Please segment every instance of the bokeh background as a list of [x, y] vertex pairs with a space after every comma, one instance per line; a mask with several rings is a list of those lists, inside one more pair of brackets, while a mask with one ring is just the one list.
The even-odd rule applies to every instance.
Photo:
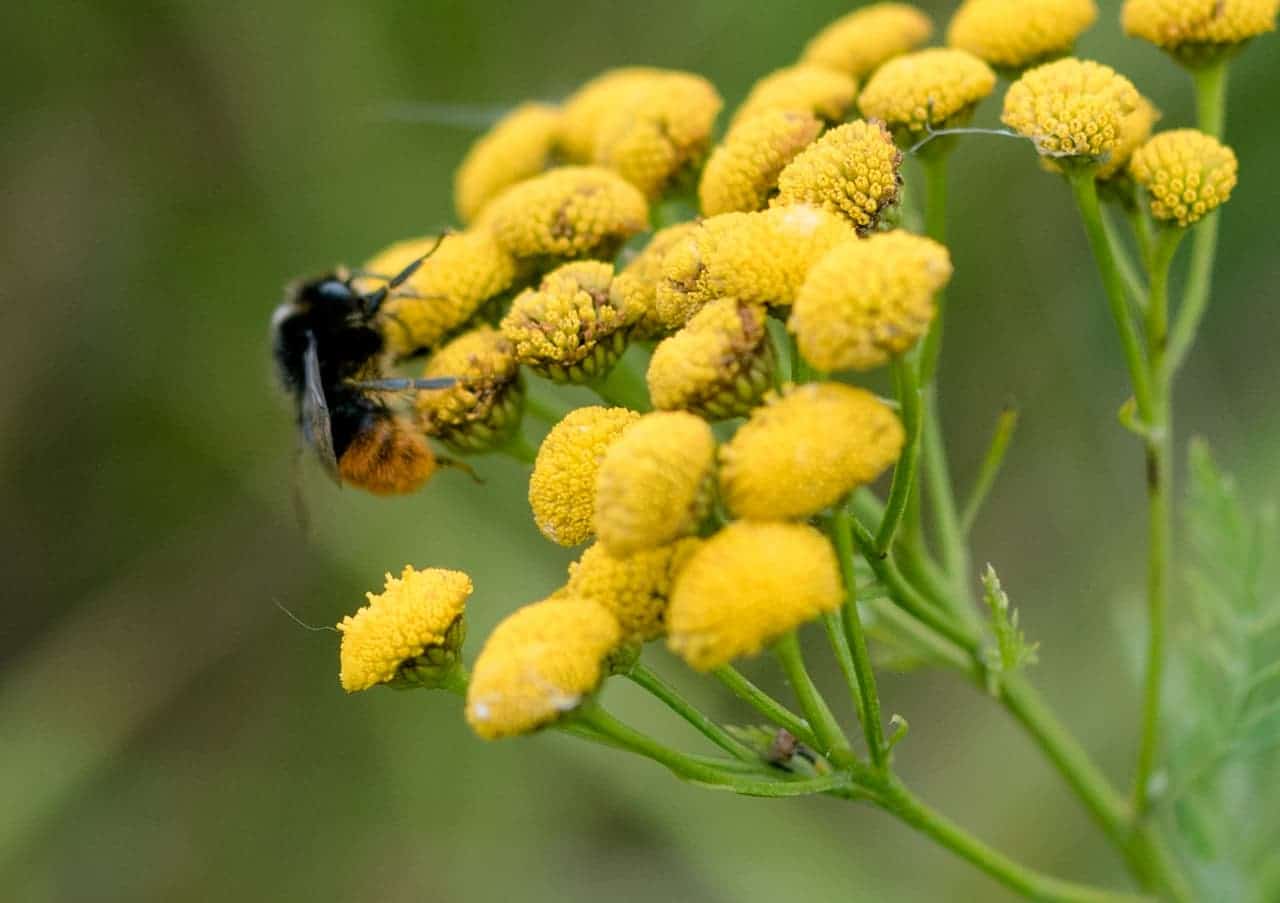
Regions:
[[[465, 730], [456, 700], [443, 694], [339, 691], [334, 633], [301, 629], [275, 603], [316, 624], [332, 624], [404, 562], [462, 568], [476, 575], [472, 649], [501, 615], [559, 585], [569, 555], [540, 539], [527, 516], [522, 468], [504, 459], [482, 459], [483, 486], [448, 471], [417, 497], [387, 501], [335, 489], [310, 472], [311, 536], [301, 534], [290, 506], [292, 425], [267, 366], [267, 319], [285, 281], [449, 223], [451, 172], [475, 133], [459, 123], [388, 115], [388, 104], [457, 104], [482, 112], [532, 97], [556, 98], [605, 66], [647, 62], [705, 73], [734, 104], [758, 75], [794, 59], [807, 36], [851, 6], [835, 0], [751, 5], [719, 0], [624, 2], [58, 2], [8, 5], [0, 45], [0, 116], [7, 300], [0, 314], [0, 557], [5, 575], [0, 641], [0, 886], [9, 900], [601, 900], [1006, 900], [1003, 890], [881, 813], [824, 799], [765, 803], [680, 785], [657, 767], [554, 736], [484, 745]], [[1042, 652], [1033, 676], [1113, 777], [1126, 778], [1135, 736], [1142, 505], [1140, 449], [1114, 420], [1126, 385], [1097, 279], [1064, 183], [1041, 172], [1024, 144], [975, 137], [955, 154], [952, 216], [956, 270], [942, 389], [959, 483], [968, 484], [998, 409], [1013, 398], [1023, 418], [1005, 473], [974, 536], [978, 562], [994, 561]], [[1246, 53], [1232, 73], [1229, 136], [1242, 161], [1242, 185], [1226, 211], [1215, 304], [1181, 384], [1181, 433], [1203, 432], [1253, 496], [1277, 493], [1280, 261], [1275, 230], [1280, 44], [1268, 38]], [[1084, 880], [1123, 884], [1120, 865], [1064, 786], [996, 706], [939, 674], [884, 677], [885, 707], [910, 719], [899, 767], [925, 798], [1021, 860]], [[1191, 121], [1189, 80], [1154, 49], [1122, 37], [1111, 0], [1079, 50], [1120, 67], [1179, 125]], [[609, 687], [610, 705], [673, 741], [699, 741], [628, 687]], [[748, 720], [747, 713], [654, 648], [654, 662], [719, 715]], [[749, 671], [783, 692], [766, 662]], [[953, 4], [925, 3], [942, 23]]]

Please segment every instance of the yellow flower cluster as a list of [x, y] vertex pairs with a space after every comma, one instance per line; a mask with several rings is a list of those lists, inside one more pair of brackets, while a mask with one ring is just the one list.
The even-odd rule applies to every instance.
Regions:
[[687, 537], [674, 543], [618, 557], [598, 543], [588, 548], [578, 561], [570, 566], [569, 579], [565, 589], [569, 597], [596, 604], [613, 614], [622, 630], [624, 641], [644, 642], [662, 635], [665, 630], [665, 614], [674, 579], [702, 540]]
[[902, 157], [891, 135], [883, 125], [860, 120], [830, 130], [798, 155], [781, 173], [774, 205], [812, 204], [840, 214], [849, 220], [861, 233], [874, 229], [884, 209], [897, 202], [901, 179], [899, 173]]
[[795, 156], [816, 138], [823, 126], [813, 115], [803, 111], [774, 110], [759, 113], [736, 124], [713, 152], [704, 168], [698, 191], [703, 215], [712, 216], [723, 213], [763, 210], [776, 189], [779, 175]]
[[761, 113], [776, 111], [807, 113], [826, 123], [840, 123], [852, 108], [857, 94], [857, 81], [849, 75], [819, 66], [802, 64], [776, 70], [756, 82], [734, 116], [733, 127]]
[[969, 51], [994, 66], [1009, 70], [1018, 70], [1069, 52], [1079, 36], [1095, 22], [1098, 12], [1094, 0], [965, 0], [953, 16], [948, 28], [947, 42], [950, 46]]
[[904, 3], [882, 2], [849, 13], [829, 25], [812, 38], [802, 53], [802, 61], [844, 72], [861, 80], [890, 59], [924, 44], [932, 32], [932, 21], [916, 7]]
[[989, 66], [976, 56], [964, 50], [939, 48], [931, 48], [895, 58], [880, 68], [865, 86], [858, 102], [863, 115], [885, 121], [894, 131], [919, 132], [926, 128], [960, 124], [968, 118], [976, 104], [989, 95], [995, 87], [996, 76]]
[[1005, 124], [1033, 140], [1039, 153], [1054, 158], [1078, 157], [1099, 159], [1115, 149], [1120, 142], [1125, 118], [1137, 108], [1140, 96], [1132, 83], [1109, 67], [1095, 62], [1068, 58], [1031, 69], [1015, 82], [1006, 93], [1002, 118]]
[[1208, 135], [1193, 129], [1178, 129], [1157, 134], [1134, 153], [1129, 165], [1134, 180], [1150, 193], [1150, 210], [1157, 219], [1176, 222], [1181, 228], [1191, 225], [1227, 201], [1237, 182], [1238, 161], [1233, 151]]
[[463, 638], [463, 619], [466, 602], [472, 591], [472, 582], [465, 573], [434, 568], [419, 571], [407, 565], [399, 578], [386, 574], [384, 591], [380, 594], [367, 593], [368, 604], [353, 615], [346, 616], [336, 627], [342, 635], [340, 654], [340, 683], [350, 693], [398, 680], [425, 683], [440, 679], [454, 663]]
[[[1150, 136], [1155, 123], [1160, 119], [1161, 113], [1148, 98], [1140, 95], [1133, 111], [1125, 117], [1121, 124], [1119, 140], [1097, 169], [1096, 178], [1100, 180], [1110, 179], [1124, 172], [1133, 154]], [[1042, 158], [1043, 162], [1049, 163], [1049, 158]]]
[[559, 132], [560, 114], [555, 108], [544, 104], [528, 103], [520, 106], [505, 116], [471, 147], [454, 176], [454, 198], [457, 211], [463, 223], [472, 221], [480, 212], [486, 203], [510, 186], [540, 173], [549, 167], [554, 159]]
[[927, 330], [934, 314], [933, 295], [947, 283], [953, 270], [947, 249], [930, 239], [897, 230], [836, 246], [811, 269], [795, 301], [787, 327], [795, 334], [801, 355], [813, 366], [827, 372], [849, 369], [866, 370], [886, 363], [892, 355], [906, 352]]
[[1280, 0], [1126, 0], [1122, 8], [1122, 25], [1127, 34], [1141, 38], [1169, 51], [1177, 53], [1198, 48], [1229, 47], [1274, 30]]
[[424, 377], [452, 377], [457, 381], [447, 388], [422, 391], [417, 394], [417, 407], [424, 431], [461, 451], [479, 451], [489, 449], [505, 441], [520, 422], [522, 393], [519, 380], [519, 369], [511, 342], [492, 326], [482, 325], [456, 338], [429, 359], [423, 373]]
[[643, 249], [615, 277], [610, 289], [613, 306], [625, 312], [628, 319], [635, 321], [632, 332], [637, 339], [653, 338], [665, 332], [667, 327], [658, 314], [656, 297], [666, 253], [679, 242], [692, 235], [698, 227], [697, 222], [684, 222], [667, 227], [655, 233]]

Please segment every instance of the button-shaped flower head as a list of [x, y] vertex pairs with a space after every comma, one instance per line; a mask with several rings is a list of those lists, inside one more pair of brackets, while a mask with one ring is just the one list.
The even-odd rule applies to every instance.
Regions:
[[613, 305], [625, 312], [629, 320], [634, 319], [632, 333], [635, 338], [655, 338], [668, 330], [657, 312], [657, 291], [662, 278], [663, 264], [666, 253], [679, 242], [692, 235], [698, 227], [697, 222], [684, 222], [669, 226], [654, 233], [645, 247], [636, 254], [615, 277], [610, 289]]
[[554, 158], [559, 131], [560, 115], [557, 109], [546, 104], [528, 103], [520, 106], [506, 115], [472, 145], [455, 174], [454, 185], [455, 206], [463, 222], [469, 222], [477, 216], [485, 204], [511, 185], [540, 173], [548, 168]]
[[1120, 143], [1124, 120], [1137, 108], [1140, 96], [1132, 83], [1109, 67], [1095, 62], [1067, 58], [1030, 69], [1012, 84], [1006, 93], [1002, 118], [1005, 124], [1032, 140], [1041, 155], [1053, 158], [1088, 158], [1100, 161]]
[[802, 55], [803, 62], [834, 69], [862, 79], [890, 59], [918, 47], [927, 41], [932, 31], [932, 23], [928, 16], [916, 7], [905, 3], [884, 2], [876, 3], [848, 14], [830, 24], [809, 41]]
[[529, 733], [554, 722], [575, 709], [598, 688], [607, 675], [607, 659], [623, 638], [616, 617], [598, 604], [564, 595], [559, 596], [520, 608], [497, 625], [475, 661], [467, 694], [466, 719], [480, 738], [493, 739]]
[[472, 591], [471, 579], [463, 572], [432, 568], [419, 571], [407, 565], [399, 578], [385, 575], [385, 589], [381, 594], [367, 593], [368, 604], [336, 625], [342, 635], [340, 653], [340, 681], [346, 692], [356, 692], [381, 684], [440, 686], [449, 676], [457, 662], [464, 635], [465, 604]]
[[1237, 182], [1238, 164], [1235, 153], [1212, 137], [1193, 129], [1178, 129], [1157, 134], [1134, 153], [1128, 167], [1136, 182], [1149, 192], [1151, 213], [1159, 220], [1174, 222], [1183, 227], [1193, 224], [1228, 200]]
[[1166, 50], [1180, 60], [1192, 64], [1203, 63], [1230, 52], [1249, 40], [1274, 29], [1280, 0], [1126, 0], [1122, 8], [1122, 24], [1126, 34], [1146, 40]]
[[779, 111], [807, 113], [826, 123], [842, 122], [853, 106], [857, 93], [857, 82], [852, 76], [817, 65], [796, 65], [775, 70], [757, 81], [734, 115], [733, 126], [764, 112]]
[[599, 604], [616, 616], [626, 641], [644, 642], [662, 635], [665, 630], [665, 614], [674, 578], [702, 540], [687, 538], [671, 544], [649, 549], [624, 557], [616, 557], [600, 543], [592, 544], [570, 568], [566, 592], [569, 597]]
[[721, 491], [727, 507], [734, 516], [756, 520], [804, 519], [834, 504], [857, 487], [872, 482], [898, 458], [904, 441], [903, 427], [893, 411], [867, 391], [837, 383], [812, 383], [797, 387], [753, 411], [749, 419], [721, 449]]
[[795, 334], [801, 355], [813, 366], [823, 371], [864, 370], [886, 364], [892, 355], [906, 352], [927, 330], [935, 312], [933, 295], [947, 283], [953, 270], [947, 249], [933, 240], [902, 231], [874, 234], [862, 240], [843, 243], [830, 251], [810, 270], [792, 309], [787, 328]]
[[710, 670], [743, 656], [756, 654], [767, 645], [802, 624], [839, 607], [844, 594], [835, 553], [824, 534], [803, 524], [737, 521], [702, 543], [678, 574], [667, 610], [668, 646], [697, 670]]
[[712, 153], [704, 169], [698, 191], [703, 215], [763, 210], [776, 190], [779, 174], [798, 153], [815, 139], [823, 126], [812, 114], [801, 111], [774, 110], [760, 113], [736, 123]]
[[585, 542], [593, 536], [597, 477], [601, 462], [610, 445], [641, 415], [628, 409], [591, 406], [573, 410], [553, 428], [544, 439], [537, 454], [529, 485], [529, 500], [536, 524], [545, 537], [563, 546], [573, 546]]
[[975, 106], [992, 92], [997, 78], [991, 68], [979, 58], [964, 50], [931, 48], [894, 58], [880, 68], [866, 84], [859, 99], [859, 106], [863, 114], [883, 121], [898, 135], [917, 133], [926, 129], [960, 125], [968, 120]]
[[1077, 38], [1095, 22], [1098, 12], [1094, 0], [965, 0], [953, 15], [947, 31], [947, 45], [968, 51], [1003, 70], [1016, 71], [1070, 52]]
[[1161, 118], [1161, 113], [1150, 100], [1144, 96], [1140, 96], [1133, 111], [1122, 120], [1119, 140], [1108, 156], [1097, 168], [1096, 177], [1100, 180], [1108, 180], [1124, 172], [1134, 152], [1150, 138], [1154, 125]]
[[901, 183], [900, 170], [902, 156], [888, 130], [881, 124], [860, 120], [832, 129], [798, 155], [782, 172], [779, 178], [779, 192], [773, 200], [774, 205], [812, 204], [842, 215], [862, 233], [873, 229], [885, 209], [897, 202]]
[[664, 545], [696, 531], [710, 509], [710, 482], [715, 462], [715, 440], [707, 423], [693, 414], [680, 411], [661, 411], [644, 415], [610, 446], [598, 470], [594, 525], [601, 544], [613, 555], [623, 556]]
[[603, 124], [615, 111], [630, 107], [637, 97], [642, 97], [673, 70], [638, 66], [611, 69], [601, 73], [580, 86], [565, 102], [562, 111], [560, 146], [567, 159], [579, 163], [588, 163], [592, 161], [597, 139]]
[[417, 407], [425, 432], [460, 452], [484, 451], [502, 444], [510, 438], [521, 419], [523, 393], [512, 343], [492, 326], [484, 325], [459, 336], [429, 358], [423, 377], [455, 377], [452, 387], [417, 392]]

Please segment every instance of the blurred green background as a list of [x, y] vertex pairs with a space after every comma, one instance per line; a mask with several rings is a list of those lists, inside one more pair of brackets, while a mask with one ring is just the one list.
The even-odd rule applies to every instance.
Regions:
[[[291, 513], [291, 419], [268, 370], [267, 319], [285, 281], [450, 222], [451, 173], [474, 133], [438, 123], [394, 121], [376, 111], [399, 101], [502, 107], [529, 97], [556, 98], [605, 66], [645, 62], [703, 72], [735, 103], [754, 78], [793, 59], [806, 39], [850, 3], [743, 4], [720, 0], [492, 3], [114, 2], [10, 4], [0, 42], [7, 301], [0, 336], [7, 385], [0, 395], [0, 540], [7, 582], [0, 645], [0, 886], [5, 900], [601, 900], [1006, 900], [1003, 890], [881, 813], [829, 800], [752, 801], [685, 787], [654, 766], [554, 736], [484, 745], [463, 726], [457, 701], [443, 694], [372, 692], [347, 699], [337, 686], [336, 635], [302, 630], [272, 603], [330, 625], [404, 562], [462, 568], [476, 576], [471, 649], [502, 614], [558, 585], [569, 555], [541, 540], [527, 516], [522, 469], [504, 459], [480, 460], [485, 486], [448, 471], [417, 497], [382, 501], [309, 477], [313, 535], [302, 536]], [[1041, 172], [1022, 143], [975, 137], [956, 153], [952, 192], [955, 276], [942, 388], [958, 480], [967, 484], [1000, 406], [1014, 398], [1024, 417], [1004, 475], [974, 536], [978, 562], [994, 561], [1042, 653], [1034, 677], [1114, 778], [1126, 779], [1135, 736], [1142, 508], [1139, 446], [1114, 421], [1126, 385], [1098, 281], [1062, 182]], [[1181, 384], [1181, 435], [1203, 431], [1253, 495], [1277, 495], [1275, 387], [1280, 379], [1275, 157], [1280, 57], [1271, 38], [1246, 52], [1232, 73], [1228, 137], [1241, 157], [1241, 187], [1226, 211], [1215, 304]], [[923, 796], [983, 837], [1031, 864], [1083, 880], [1122, 884], [1120, 865], [1063, 785], [995, 705], [938, 674], [885, 676], [886, 707], [911, 721], [899, 766]], [[1190, 122], [1189, 80], [1154, 49], [1121, 36], [1112, 0], [1079, 51], [1118, 66], [1164, 109], [1166, 127]], [[625, 686], [609, 687], [608, 701], [634, 721], [693, 748], [699, 740]], [[654, 648], [655, 662], [721, 716], [748, 720], [747, 714]], [[749, 671], [782, 692], [774, 671], [758, 662]], [[927, 3], [941, 24], [953, 4]]]

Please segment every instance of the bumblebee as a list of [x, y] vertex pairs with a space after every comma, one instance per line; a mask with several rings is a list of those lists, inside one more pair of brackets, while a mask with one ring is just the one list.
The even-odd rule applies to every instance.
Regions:
[[281, 383], [293, 399], [302, 441], [313, 450], [328, 473], [338, 484], [347, 483], [377, 494], [408, 493], [424, 485], [439, 465], [424, 435], [412, 419], [383, 400], [387, 393], [448, 387], [455, 381], [451, 378], [421, 379], [383, 378], [387, 351], [377, 316], [382, 302], [407, 281], [440, 242], [372, 292], [362, 293], [352, 286], [356, 275], [343, 270], [291, 284], [282, 304], [274, 311], [271, 323], [273, 356]]

